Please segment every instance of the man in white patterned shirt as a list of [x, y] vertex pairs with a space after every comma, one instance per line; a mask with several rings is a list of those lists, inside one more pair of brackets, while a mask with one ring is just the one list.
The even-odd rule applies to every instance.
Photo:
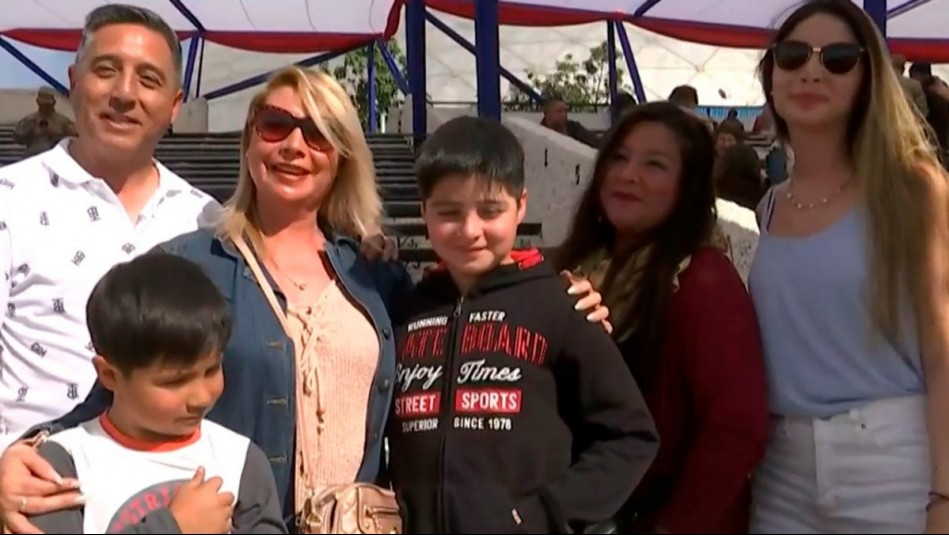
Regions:
[[108, 4], [89, 13], [75, 62], [69, 71], [71, 98], [76, 116], [77, 138], [66, 139], [48, 151], [0, 169], [0, 421], [0, 451], [33, 425], [61, 416], [84, 398], [94, 382], [93, 355], [85, 320], [85, 304], [94, 285], [114, 264], [124, 261], [178, 235], [213, 222], [220, 207], [211, 197], [197, 190], [153, 159], [155, 148], [181, 106], [181, 46], [173, 30], [156, 13], [137, 7]]

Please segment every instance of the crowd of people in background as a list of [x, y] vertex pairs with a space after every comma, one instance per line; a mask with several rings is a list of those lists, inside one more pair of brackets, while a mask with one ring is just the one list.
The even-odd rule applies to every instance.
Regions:
[[[177, 35], [161, 17], [141, 7], [107, 3], [89, 13], [70, 76], [74, 124], [59, 115], [46, 89], [15, 133], [32, 155], [0, 171], [0, 434], [0, 518], [11, 533], [509, 533], [949, 533], [949, 177], [944, 167], [949, 87], [918, 62], [903, 77], [904, 59], [891, 55], [873, 21], [850, 0], [808, 0], [781, 22], [758, 67], [767, 107], [749, 130], [733, 112], [717, 123], [700, 111], [696, 89], [678, 86], [666, 101], [637, 103], [629, 94], [613, 103], [611, 129], [599, 136], [571, 119], [563, 99], [547, 98], [541, 124], [595, 149], [592, 177], [579, 194], [565, 242], [540, 250], [513, 247], [528, 206], [523, 148], [511, 130], [488, 118], [460, 117], [443, 124], [419, 147], [415, 167], [426, 234], [440, 261], [419, 280], [411, 279], [384, 233], [383, 209], [370, 150], [350, 95], [327, 73], [290, 67], [278, 71], [250, 101], [241, 135], [239, 175], [233, 197], [222, 206], [156, 161], [154, 151], [182, 106], [182, 51]], [[747, 140], [757, 134], [767, 138], [763, 157]]]

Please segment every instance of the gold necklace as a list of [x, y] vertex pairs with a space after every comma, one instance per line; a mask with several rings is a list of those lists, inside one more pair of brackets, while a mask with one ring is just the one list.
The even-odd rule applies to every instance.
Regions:
[[309, 283], [308, 282], [298, 283], [294, 278], [290, 277], [284, 269], [276, 261], [273, 255], [267, 254], [267, 257], [272, 265], [277, 268], [277, 271], [299, 291], [302, 292], [306, 291]]
[[786, 198], [796, 210], [801, 211], [811, 210], [818, 207], [827, 205], [841, 195], [851, 182], [850, 178], [841, 183], [833, 193], [822, 198], [818, 202], [804, 203], [797, 200], [793, 193], [793, 179], [789, 178], [787, 191], [785, 195]]
[[282, 276], [301, 292], [305, 291], [308, 285], [306, 282], [302, 283], [297, 282], [296, 280], [289, 276], [275, 260], [272, 256], [269, 261], [275, 266]]

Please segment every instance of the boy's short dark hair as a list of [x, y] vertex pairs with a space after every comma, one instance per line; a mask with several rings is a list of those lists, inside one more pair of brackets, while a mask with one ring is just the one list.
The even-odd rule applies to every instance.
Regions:
[[95, 352], [124, 373], [150, 366], [158, 362], [186, 367], [213, 353], [222, 351], [231, 334], [232, 322], [229, 304], [199, 266], [183, 258], [166, 253], [154, 252], [115, 266], [107, 272], [94, 288], [86, 306], [87, 324]]
[[476, 117], [462, 116], [450, 120], [437, 129], [423, 145], [416, 163], [416, 172], [422, 201], [427, 200], [436, 186], [443, 178], [453, 175], [476, 176], [500, 185], [513, 196], [518, 196], [524, 191], [524, 152], [516, 136], [507, 128], [496, 121]]

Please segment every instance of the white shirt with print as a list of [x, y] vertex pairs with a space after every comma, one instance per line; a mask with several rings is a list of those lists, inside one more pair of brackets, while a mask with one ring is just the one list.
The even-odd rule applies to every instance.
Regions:
[[214, 223], [220, 211], [220, 204], [157, 162], [160, 184], [133, 224], [117, 196], [104, 181], [89, 174], [67, 153], [68, 139], [48, 151], [0, 169], [0, 327], [0, 451], [33, 425], [62, 416], [84, 399], [94, 383], [93, 353], [85, 317], [86, 302], [97, 281], [115, 264], [129, 260], [174, 237]]

